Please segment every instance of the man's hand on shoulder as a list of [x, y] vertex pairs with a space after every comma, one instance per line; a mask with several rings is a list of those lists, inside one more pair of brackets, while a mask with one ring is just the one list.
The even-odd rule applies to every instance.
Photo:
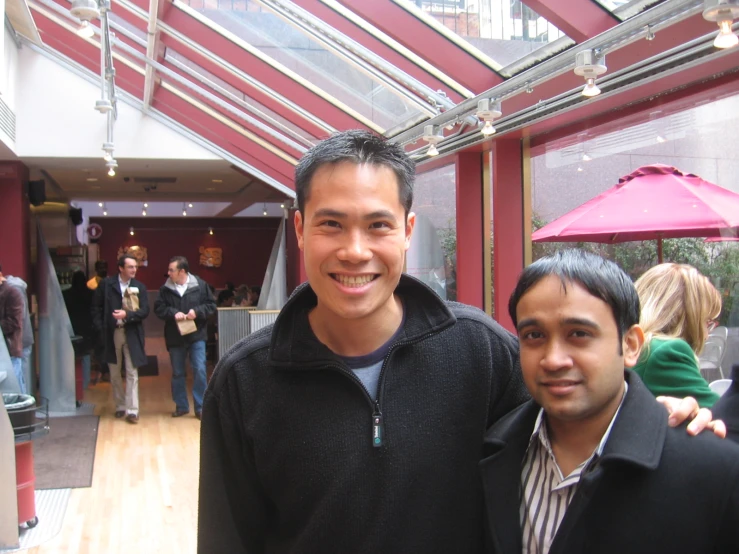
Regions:
[[712, 430], [714, 434], [721, 438], [725, 438], [726, 434], [726, 426], [722, 420], [713, 420], [711, 411], [706, 408], [700, 408], [695, 398], [691, 397], [687, 397], [682, 399], [665, 396], [659, 396], [655, 399], [662, 404], [667, 410], [669, 415], [668, 424], [673, 427], [681, 424], [686, 421], [691, 420], [687, 428], [688, 433], [692, 435], [696, 435], [707, 429]]

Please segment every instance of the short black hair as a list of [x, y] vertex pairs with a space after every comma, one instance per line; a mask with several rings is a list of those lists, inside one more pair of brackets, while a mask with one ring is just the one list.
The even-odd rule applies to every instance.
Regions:
[[130, 254], [124, 254], [118, 258], [117, 265], [121, 268], [125, 267], [125, 261], [126, 259], [130, 259], [136, 262], [138, 266], [138, 261], [136, 257]]
[[583, 287], [592, 295], [602, 300], [610, 306], [618, 330], [619, 342], [623, 339], [625, 332], [631, 327], [639, 322], [640, 314], [639, 298], [632, 280], [617, 264], [594, 254], [577, 249], [566, 249], [549, 256], [541, 258], [526, 268], [520, 276], [516, 287], [509, 300], [509, 313], [514, 324], [517, 325], [516, 308], [522, 296], [542, 279], [551, 275], [557, 276], [565, 289], [568, 283], [575, 283]]
[[335, 164], [348, 161], [358, 165], [363, 164], [388, 167], [395, 173], [398, 183], [400, 201], [407, 215], [410, 211], [413, 199], [413, 189], [415, 178], [415, 164], [400, 145], [388, 142], [385, 138], [365, 130], [350, 130], [335, 134], [312, 147], [303, 156], [295, 168], [295, 183], [298, 211], [304, 212], [305, 204], [309, 198], [311, 181], [316, 171], [324, 165]]
[[174, 256], [169, 260], [169, 264], [175, 262], [178, 270], [184, 270], [189, 273], [189, 264], [187, 259], [183, 256]]

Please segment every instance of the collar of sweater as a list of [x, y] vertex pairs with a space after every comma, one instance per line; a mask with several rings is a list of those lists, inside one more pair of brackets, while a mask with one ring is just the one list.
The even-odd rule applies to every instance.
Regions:
[[[275, 323], [271, 337], [270, 352], [270, 362], [278, 368], [289, 369], [313, 369], [331, 364], [339, 364], [338, 357], [315, 337], [308, 320], [308, 313], [317, 303], [317, 297], [307, 282], [297, 288], [281, 311]], [[454, 324], [456, 319], [444, 301], [428, 287], [418, 280], [403, 274], [395, 291], [403, 299], [405, 310], [405, 323], [396, 343], [411, 343], [431, 333], [437, 332]]]

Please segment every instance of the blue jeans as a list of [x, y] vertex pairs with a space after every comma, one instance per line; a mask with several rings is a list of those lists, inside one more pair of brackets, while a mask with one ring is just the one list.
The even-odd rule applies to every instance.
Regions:
[[25, 381], [23, 370], [23, 357], [11, 357], [11, 361], [16, 379], [18, 384], [19, 388], [21, 394], [26, 394], [26, 390]]
[[169, 347], [169, 353], [173, 372], [171, 388], [173, 400], [178, 411], [189, 411], [188, 397], [186, 387], [186, 358], [189, 353], [190, 363], [194, 374], [193, 391], [193, 397], [196, 413], [202, 410], [203, 397], [206, 387], [206, 356], [205, 341], [200, 340], [184, 347]]

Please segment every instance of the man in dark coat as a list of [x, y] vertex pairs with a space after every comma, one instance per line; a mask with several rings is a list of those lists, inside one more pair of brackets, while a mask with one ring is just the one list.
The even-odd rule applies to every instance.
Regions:
[[189, 406], [185, 380], [186, 372], [185, 366], [188, 355], [193, 372], [193, 398], [196, 418], [200, 419], [202, 410], [203, 397], [206, 386], [206, 355], [207, 319], [216, 309], [215, 300], [207, 283], [198, 277], [190, 273], [187, 259], [182, 256], [175, 256], [170, 260], [168, 268], [168, 279], [160, 289], [154, 308], [155, 314], [165, 322], [165, 341], [170, 357], [173, 372], [172, 381], [172, 395], [176, 408], [171, 417], [180, 417], [189, 413]]
[[712, 552], [739, 553], [739, 446], [706, 433], [692, 439], [683, 429], [667, 427], [667, 415], [635, 373], [623, 369], [636, 364], [644, 338], [639, 322], [639, 301], [632, 282], [614, 263], [581, 251], [569, 250], [541, 259], [524, 270], [508, 306], [519, 335], [521, 369], [527, 387], [533, 398], [500, 420], [487, 433], [485, 443], [487, 457], [480, 464], [484, 484], [490, 552], [504, 554], [515, 552], [543, 554]]
[[[104, 342], [104, 359], [110, 366], [111, 381], [116, 407], [115, 418], [125, 417], [129, 423], [138, 423], [139, 417], [138, 386], [138, 368], [147, 363], [147, 357], [145, 353], [143, 321], [150, 313], [146, 288], [142, 282], [135, 279], [137, 268], [137, 259], [128, 255], [122, 255], [118, 261], [118, 274], [104, 279], [95, 291], [92, 310], [93, 324]], [[121, 364], [125, 358], [126, 384], [125, 395], [121, 376]]]

